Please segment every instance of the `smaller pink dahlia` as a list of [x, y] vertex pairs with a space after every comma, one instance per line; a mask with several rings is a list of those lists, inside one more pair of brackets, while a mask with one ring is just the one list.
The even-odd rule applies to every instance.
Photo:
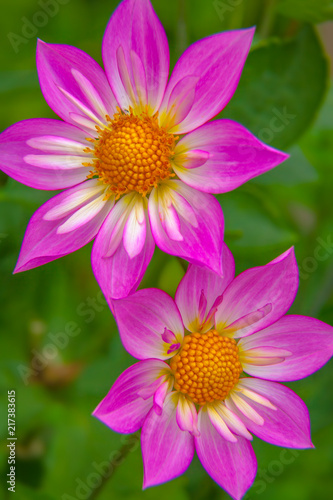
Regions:
[[326, 363], [333, 354], [333, 328], [317, 319], [294, 315], [284, 316], [294, 300], [298, 285], [298, 271], [293, 248], [265, 266], [249, 269], [234, 278], [234, 260], [228, 249], [224, 246], [223, 253], [225, 274], [223, 278], [205, 268], [190, 265], [176, 292], [175, 301], [162, 291], [155, 289], [140, 290], [124, 299], [112, 301], [111, 305], [114, 311], [123, 343], [127, 350], [140, 361], [129, 368], [118, 378], [108, 394], [94, 411], [95, 416], [116, 432], [133, 433], [142, 427], [141, 439], [144, 469], [144, 488], [162, 483], [180, 475], [189, 467], [195, 449], [202, 464], [211, 477], [236, 500], [241, 498], [254, 481], [257, 465], [251, 443], [252, 433], [272, 444], [293, 448], [312, 448], [308, 410], [303, 401], [291, 390], [275, 381], [293, 381], [310, 375]]
[[264, 144], [238, 123], [225, 119], [208, 122], [226, 106], [236, 89], [252, 40], [254, 29], [236, 30], [217, 34], [199, 41], [189, 47], [178, 61], [169, 79], [169, 50], [166, 36], [149, 0], [123, 0], [110, 19], [103, 40], [102, 52], [105, 71], [87, 54], [72, 46], [37, 42], [37, 67], [41, 89], [48, 104], [62, 120], [48, 119], [32, 119], [16, 123], [0, 134], [0, 169], [18, 181], [36, 189], [65, 190], [42, 205], [33, 216], [28, 226], [15, 272], [31, 269], [73, 252], [95, 238], [92, 254], [92, 265], [97, 281], [107, 297], [121, 298], [136, 289], [153, 255], [155, 244], [163, 251], [197, 264], [205, 265], [222, 275], [221, 253], [224, 225], [220, 204], [212, 194], [229, 191], [274, 167], [286, 159], [287, 155]]

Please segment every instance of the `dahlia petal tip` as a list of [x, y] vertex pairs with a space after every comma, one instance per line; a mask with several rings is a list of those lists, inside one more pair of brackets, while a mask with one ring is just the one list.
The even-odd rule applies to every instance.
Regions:
[[242, 29], [238, 30], [241, 31], [252, 39], [256, 30], [256, 26], [255, 25], [247, 28]]

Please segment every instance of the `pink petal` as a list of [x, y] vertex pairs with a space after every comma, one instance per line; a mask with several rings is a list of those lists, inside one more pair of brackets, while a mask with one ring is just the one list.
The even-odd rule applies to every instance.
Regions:
[[[184, 145], [179, 149], [183, 152], [176, 156], [177, 164], [178, 164], [187, 169], [196, 169], [200, 167], [206, 163], [210, 157], [210, 153], [206, 151], [197, 149], [193, 149], [184, 153], [183, 154]], [[177, 153], [177, 145], [176, 147], [176, 155]], [[188, 137], [191, 134], [187, 134]], [[181, 162], [178, 160], [181, 158]]]
[[208, 413], [205, 409], [201, 409], [199, 413], [198, 425], [201, 436], [195, 438], [195, 448], [199, 458], [203, 466], [211, 477], [230, 495], [236, 500], [240, 500], [253, 483], [256, 474], [257, 466], [255, 455], [251, 445], [248, 440], [241, 437], [237, 437], [237, 442], [233, 443], [228, 442], [219, 434], [210, 421]]
[[165, 203], [162, 197], [159, 198], [159, 204], [158, 208], [160, 221], [162, 225], [163, 229], [166, 234], [168, 238], [174, 241], [182, 241], [183, 237], [180, 231], [180, 220], [177, 212], [172, 203], [170, 202]]
[[97, 407], [92, 414], [116, 432], [125, 433], [131, 433], [136, 431], [141, 428], [146, 417], [153, 405], [153, 395], [147, 398], [144, 398], [138, 394], [141, 390], [147, 387], [153, 383], [164, 373], [170, 369], [166, 363], [158, 360], [151, 359], [139, 362], [131, 366], [120, 375], [107, 395]]
[[62, 219], [66, 216], [71, 214], [84, 204], [90, 201], [105, 192], [105, 186], [96, 179], [90, 179], [82, 183], [74, 190], [67, 190], [66, 195], [62, 200], [61, 204], [53, 207], [43, 216], [44, 220], [57, 220]]
[[[212, 196], [193, 190], [180, 181], [169, 181], [158, 188], [154, 188], [149, 199], [148, 209], [152, 232], [156, 243], [163, 251], [172, 255], [176, 255], [194, 264], [206, 266], [222, 276], [222, 259], [221, 259], [224, 223], [222, 210], [217, 200]], [[161, 203], [165, 207], [170, 206], [170, 200], [178, 214], [180, 225], [178, 230], [183, 239], [181, 240], [171, 239], [164, 228], [159, 211]]]
[[39, 40], [37, 48], [37, 66], [41, 89], [48, 104], [61, 118], [70, 123], [77, 125], [91, 135], [96, 135], [96, 131], [92, 131], [90, 127], [77, 119], [77, 115], [87, 119], [92, 123], [101, 124], [105, 123], [107, 113], [111, 118], [116, 112], [117, 104], [103, 70], [89, 55], [79, 49], [68, 45], [48, 44]]
[[267, 346], [258, 347], [249, 349], [240, 353], [240, 357], [243, 368], [245, 364], [246, 365], [268, 366], [282, 363], [286, 357], [290, 357], [292, 355], [291, 351], [285, 349], [281, 349]]
[[197, 423], [198, 419], [196, 407], [195, 407], [194, 403], [181, 393], [179, 393], [178, 396], [179, 397], [177, 406], [176, 415], [177, 424], [182, 431], [186, 431], [190, 432], [194, 436], [199, 436], [200, 434], [197, 427]]
[[162, 337], [166, 328], [174, 333], [178, 342], [182, 343], [184, 329], [180, 315], [177, 307], [173, 300], [163, 291], [156, 289], [146, 289], [138, 291], [134, 294], [122, 299], [112, 301], [112, 306], [117, 323], [120, 335], [124, 346], [130, 354], [138, 359], [152, 358], [167, 359], [173, 356], [173, 352], [168, 355], [169, 344], [164, 341]]
[[105, 195], [103, 192], [99, 197], [95, 198], [85, 205], [80, 208], [75, 212], [65, 221], [60, 225], [57, 230], [57, 234], [63, 234], [71, 232], [78, 229], [92, 220], [101, 212], [104, 207], [110, 206], [110, 201], [105, 199]]
[[112, 211], [107, 218], [103, 227], [104, 236], [103, 237], [101, 249], [101, 256], [105, 258], [110, 257], [114, 254], [124, 238], [124, 230], [132, 210], [135, 206], [139, 196], [132, 193], [128, 193], [117, 201]]
[[[148, 221], [148, 217], [145, 212], [146, 223], [146, 232], [144, 241], [140, 253], [131, 258], [128, 253], [128, 249], [132, 249], [130, 240], [128, 239], [134, 235], [128, 233], [125, 240], [127, 245], [127, 251], [124, 245], [124, 235], [125, 227], [127, 227], [127, 231], [131, 231], [133, 227], [126, 226], [128, 219], [125, 217], [121, 220], [121, 213], [125, 205], [120, 204], [126, 199], [126, 196], [117, 202], [114, 208], [106, 219], [98, 234], [93, 247], [92, 254], [92, 265], [95, 276], [105, 296], [108, 300], [114, 298], [116, 299], [125, 297], [136, 289], [141, 281], [153, 254], [155, 245], [150, 229]], [[136, 240], [142, 245], [143, 231]], [[135, 208], [135, 204], [130, 208], [129, 215]], [[135, 234], [134, 240], [139, 235]], [[116, 229], [118, 223], [118, 232]], [[112, 247], [112, 251], [108, 250]]]
[[194, 447], [193, 438], [189, 432], [180, 430], [176, 420], [177, 394], [173, 392], [167, 396], [164, 405], [162, 415], [158, 416], [154, 410], [150, 411], [145, 421], [142, 429], [141, 438], [142, 451], [144, 468], [144, 477], [143, 488], [145, 488], [163, 483], [179, 476], [185, 472], [192, 460], [194, 452]]
[[171, 344], [175, 342], [176, 342], [176, 337], [174, 333], [170, 330], [165, 327], [164, 331], [162, 335], [162, 340], [167, 343]]
[[160, 386], [154, 394], [153, 403], [154, 410], [157, 415], [161, 415], [163, 410], [165, 400], [167, 395], [172, 387], [170, 387], [170, 380], [166, 381], [162, 384]]
[[59, 232], [59, 227], [74, 214], [77, 208], [74, 208], [71, 212], [60, 218], [55, 220], [46, 220], [44, 216], [67, 202], [68, 197], [75, 193], [84, 187], [83, 183], [59, 194], [53, 197], [38, 209], [32, 217], [26, 230], [19, 258], [14, 272], [21, 272], [44, 264], [74, 251], [80, 248], [91, 241], [98, 232], [112, 205], [111, 201], [107, 204], [101, 205], [99, 213], [94, 212], [94, 216], [91, 220], [87, 215], [87, 222], [82, 224], [68, 232], [62, 233]]
[[[90, 171], [81, 163], [89, 161], [89, 157], [83, 150], [87, 147], [86, 134], [76, 127], [54, 119], [30, 119], [13, 124], [0, 135], [0, 167], [5, 173], [21, 183], [37, 189], [56, 190], [73, 186], [85, 180]], [[44, 142], [45, 137], [50, 139]]]
[[146, 209], [145, 207], [146, 203], [143, 198], [139, 198], [136, 202], [129, 215], [127, 219], [126, 223], [124, 227], [123, 240], [124, 247], [128, 254], [130, 258], [136, 257], [142, 250], [146, 241], [147, 229], [146, 227], [148, 222], [146, 216]]
[[233, 391], [231, 392], [231, 396], [233, 393], [239, 393], [242, 397], [246, 396], [250, 400], [260, 404], [275, 411], [277, 408], [271, 403], [269, 399], [259, 394], [248, 387], [247, 379], [240, 379], [238, 382], [236, 387], [237, 391]]
[[215, 409], [213, 405], [207, 407], [207, 410], [211, 423], [217, 432], [227, 441], [235, 443], [237, 440], [236, 436], [231, 432], [229, 428], [226, 424], [224, 420], [220, 415]]
[[252, 435], [249, 433], [244, 424], [239, 417], [226, 406], [224, 402], [220, 401], [213, 401], [212, 406], [217, 413], [227, 426], [235, 435], [244, 437], [249, 440], [253, 439]]
[[188, 88], [184, 84], [183, 97], [180, 92], [176, 92], [174, 103], [170, 102], [170, 97], [179, 82], [188, 77], [198, 77], [195, 87], [195, 95], [191, 109], [179, 124], [172, 127], [173, 123], [178, 123], [177, 118], [170, 123], [172, 133], [183, 134], [195, 129], [213, 117], [223, 109], [229, 101], [234, 93], [238, 83], [252, 40], [254, 29], [250, 29], [229, 31], [208, 37], [195, 43], [188, 48], [176, 64], [167, 87], [161, 108], [161, 119], [166, 118], [165, 125], [162, 120], [162, 125], [168, 126], [167, 111], [173, 104], [177, 108], [180, 102], [180, 110], [183, 114], [182, 105], [183, 101], [188, 93]]
[[197, 76], [191, 76], [186, 76], [177, 82], [170, 95], [167, 103], [165, 103], [166, 106], [160, 117], [160, 121], [168, 130], [174, 127], [184, 120], [189, 113], [194, 103], [196, 95], [196, 85], [200, 78]]
[[[231, 191], [251, 179], [271, 169], [287, 159], [287, 155], [264, 144], [255, 137], [241, 125], [233, 121], [225, 119], [211, 122], [204, 125], [183, 137], [178, 143], [175, 150], [174, 170], [182, 181], [188, 185], [201, 191], [216, 193]], [[201, 164], [193, 169], [193, 155], [198, 156], [198, 150], [201, 151]], [[176, 157], [179, 150], [179, 159]]]
[[251, 399], [247, 395], [242, 395], [242, 399], [256, 412], [263, 418], [264, 422], [259, 424], [255, 423], [252, 419], [248, 418], [241, 412], [237, 408], [229, 399], [227, 401], [228, 407], [238, 415], [244, 423], [250, 432], [252, 432], [260, 438], [274, 445], [296, 448], [307, 448], [313, 446], [311, 442], [309, 413], [305, 404], [292, 390], [278, 383], [257, 379], [247, 378], [242, 380], [242, 384], [252, 391], [268, 400], [276, 409], [272, 409]]
[[124, 0], [118, 7], [111, 18], [105, 32], [102, 50], [104, 64], [109, 81], [117, 99], [123, 109], [128, 109], [130, 105], [135, 108], [136, 103], [144, 107], [147, 103], [152, 112], [157, 110], [162, 100], [169, 73], [169, 53], [167, 39], [163, 28], [155, 13], [149, 0]]
[[260, 415], [244, 397], [238, 395], [236, 391], [231, 391], [229, 398], [226, 400], [226, 404], [232, 411], [234, 408], [240, 413], [238, 413], [241, 418], [245, 417], [248, 420], [254, 423], [258, 426], [262, 426], [264, 423], [264, 418]]
[[[190, 264], [185, 275], [178, 286], [175, 297], [176, 303], [181, 313], [185, 327], [192, 332], [206, 332], [213, 326], [215, 309], [212, 308], [217, 298], [222, 295], [225, 289], [234, 277], [235, 266], [233, 257], [230, 251], [224, 243], [222, 249], [222, 256], [223, 278], [206, 268]], [[200, 301], [203, 297], [206, 299], [202, 312], [200, 309]]]
[[224, 328], [224, 332], [226, 335], [231, 333], [232, 335], [235, 331], [239, 331], [245, 329], [256, 323], [260, 320], [266, 316], [271, 312], [273, 308], [271, 303], [268, 303], [254, 311], [252, 311], [237, 319]]
[[[241, 340], [238, 344], [244, 357], [242, 364], [244, 371], [253, 376], [270, 380], [285, 381], [297, 380], [312, 374], [319, 369], [330, 359], [333, 354], [333, 327], [313, 318], [302, 316], [290, 315], [282, 318], [273, 324], [255, 334]], [[291, 353], [289, 356], [283, 357], [280, 363], [276, 364], [261, 366], [254, 361], [250, 363], [246, 361], [247, 352], [252, 349], [260, 349], [262, 346], [268, 346], [275, 349], [284, 349]]]
[[223, 295], [223, 300], [216, 313], [215, 318], [217, 330], [222, 332], [224, 328], [229, 335], [238, 338], [250, 335], [272, 324], [284, 315], [291, 305], [297, 292], [298, 284], [298, 270], [293, 248], [274, 261], [262, 267], [248, 269], [235, 278], [225, 291]]

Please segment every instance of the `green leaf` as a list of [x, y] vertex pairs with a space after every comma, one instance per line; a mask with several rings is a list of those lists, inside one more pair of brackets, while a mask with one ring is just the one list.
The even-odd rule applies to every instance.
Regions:
[[261, 252], [268, 248], [276, 248], [281, 247], [281, 250], [295, 243], [296, 235], [287, 228], [280, 226], [280, 217], [274, 217], [269, 200], [260, 199], [260, 192], [256, 200], [252, 193], [248, 193], [238, 190], [238, 191], [217, 196], [223, 209], [226, 223], [226, 231], [239, 232], [240, 237], [231, 242], [226, 242], [232, 244], [232, 248], [247, 250], [260, 248]]
[[318, 23], [326, 20], [333, 19], [333, 2], [330, 0], [280, 0], [278, 3], [276, 8], [278, 12], [288, 17], [312, 23]]
[[314, 29], [309, 26], [304, 26], [293, 40], [283, 41], [275, 39], [269, 40], [251, 52], [246, 63], [241, 80], [235, 95], [223, 114], [223, 117], [234, 119], [247, 127], [263, 141], [268, 144], [283, 149], [296, 142], [313, 121], [323, 99], [328, 82], [328, 64], [319, 39]]

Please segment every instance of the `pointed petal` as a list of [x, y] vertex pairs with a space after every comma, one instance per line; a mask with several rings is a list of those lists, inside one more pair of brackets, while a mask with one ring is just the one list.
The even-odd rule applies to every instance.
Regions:
[[[216, 115], [224, 108], [231, 98], [237, 86], [252, 40], [254, 28], [241, 30], [229, 31], [208, 37], [193, 44], [187, 49], [176, 64], [167, 87], [161, 108], [161, 121], [163, 125], [163, 119], [167, 118], [166, 111], [174, 104], [176, 109], [184, 100], [178, 91], [174, 103], [170, 102], [170, 97], [177, 84], [186, 77], [199, 77], [195, 87], [195, 95], [191, 109], [181, 122], [169, 130], [173, 133], [183, 134], [195, 129]], [[184, 97], [188, 92], [186, 84], [183, 91]]]
[[[92, 265], [95, 276], [107, 300], [125, 297], [136, 289], [141, 281], [153, 254], [155, 245], [150, 229], [146, 212], [145, 211], [146, 225], [146, 237], [140, 253], [131, 258], [127, 250], [125, 249], [123, 236], [127, 221], [126, 217], [121, 219], [124, 206], [118, 204], [127, 197], [124, 197], [117, 202], [113, 210], [106, 219], [98, 234], [92, 250]], [[129, 239], [127, 239], [127, 244], [130, 249]], [[131, 227], [127, 226], [127, 231], [130, 231]], [[126, 238], [131, 236], [128, 232]]]
[[162, 100], [169, 72], [169, 53], [167, 39], [163, 28], [155, 13], [149, 0], [124, 0], [118, 7], [111, 18], [105, 32], [102, 50], [104, 64], [109, 81], [117, 99], [123, 109], [128, 109], [130, 105], [135, 109], [136, 102], [143, 107], [148, 104], [152, 112], [157, 111]]
[[[241, 340], [238, 345], [242, 354], [242, 364], [244, 371], [253, 376], [269, 380], [286, 381], [298, 380], [310, 375], [319, 369], [330, 359], [333, 354], [333, 327], [316, 319], [303, 316], [289, 315], [282, 318], [273, 324], [255, 334]], [[282, 358], [279, 364], [269, 364], [262, 366], [253, 359], [249, 363], [248, 357], [252, 349], [260, 349], [261, 346], [268, 346], [276, 350], [285, 349], [291, 354]]]
[[178, 342], [182, 344], [183, 334], [183, 326], [180, 314], [177, 307], [171, 297], [161, 290], [155, 289], [146, 289], [138, 291], [134, 294], [122, 299], [112, 301], [112, 306], [117, 323], [120, 335], [124, 346], [130, 354], [138, 359], [152, 358], [163, 359], [167, 359], [173, 356], [173, 352], [168, 355], [169, 344], [164, 341], [162, 337], [166, 328], [174, 333]]
[[112, 205], [112, 201], [100, 207], [100, 211], [94, 213], [94, 218], [87, 217], [87, 221], [76, 228], [64, 233], [58, 233], [59, 227], [67, 221], [75, 212], [77, 207], [63, 217], [55, 220], [46, 220], [45, 215], [57, 209], [67, 202], [68, 197], [75, 193], [84, 187], [84, 183], [59, 194], [53, 197], [38, 209], [32, 217], [26, 230], [19, 258], [14, 272], [21, 272], [44, 264], [74, 251], [80, 248], [91, 241], [98, 232]]
[[195, 437], [195, 447], [199, 458], [203, 466], [214, 481], [236, 500], [240, 500], [253, 483], [256, 474], [257, 466], [255, 455], [251, 445], [248, 440], [239, 436], [236, 443], [231, 443], [225, 440], [216, 430], [211, 422], [207, 411], [204, 408], [199, 411], [198, 422], [200, 437]]
[[[210, 311], [218, 297], [222, 295], [225, 289], [234, 278], [235, 266], [233, 257], [230, 251], [224, 243], [222, 249], [222, 256], [223, 278], [206, 268], [190, 264], [176, 291], [175, 300], [178, 307], [181, 313], [185, 327], [192, 332], [206, 332], [214, 325], [214, 311]], [[206, 299], [206, 303], [202, 314], [203, 320], [201, 319], [200, 310], [200, 299], [203, 293]]]
[[[224, 119], [214, 121], [204, 125], [183, 137], [177, 144], [175, 149], [174, 170], [182, 181], [188, 185], [201, 191], [213, 193], [223, 193], [234, 189], [251, 179], [273, 168], [288, 158], [288, 155], [266, 145], [260, 141], [241, 125], [231, 120]], [[193, 168], [194, 157], [197, 158], [198, 167]], [[197, 155], [200, 150], [202, 155]]]
[[7, 175], [24, 184], [37, 189], [56, 190], [74, 186], [85, 180], [90, 171], [86, 168], [81, 163], [89, 160], [89, 156], [83, 151], [87, 146], [86, 135], [80, 129], [57, 120], [49, 119], [30, 119], [16, 123], [0, 134], [0, 167]]
[[169, 366], [162, 361], [150, 359], [139, 362], [131, 366], [120, 375], [113, 385], [110, 391], [93, 412], [93, 415], [116, 432], [125, 433], [132, 433], [140, 429], [148, 413], [153, 405], [153, 395], [145, 399], [137, 393], [147, 387], [158, 379], [164, 373], [170, 370]]
[[243, 386], [263, 397], [269, 401], [276, 409], [271, 409], [264, 405], [255, 401], [242, 394], [242, 399], [256, 412], [263, 418], [264, 423], [261, 425], [248, 418], [231, 402], [227, 400], [228, 407], [238, 415], [244, 423], [249, 431], [252, 432], [260, 438], [274, 445], [296, 448], [307, 448], [312, 447], [310, 432], [310, 425], [309, 414], [306, 406], [302, 400], [291, 390], [278, 383], [262, 380], [250, 378], [246, 378], [241, 381]]
[[[246, 270], [234, 279], [223, 294], [223, 300], [216, 313], [215, 320], [217, 330], [221, 332], [228, 327], [228, 335], [238, 338], [250, 335], [264, 328], [278, 320], [287, 312], [293, 301], [297, 292], [298, 284], [298, 270], [293, 247], [274, 261], [264, 266]], [[246, 317], [248, 321], [240, 322], [238, 330], [236, 322], [234, 329], [228, 326], [240, 319]]]
[[[224, 226], [223, 215], [220, 205], [214, 197], [194, 190], [180, 181], [168, 181], [152, 191], [149, 198], [148, 211], [153, 235], [157, 245], [164, 251], [172, 255], [176, 255], [198, 265], [204, 265], [222, 276], [222, 262], [221, 258]], [[178, 214], [180, 223], [179, 232], [184, 239], [180, 240], [170, 239], [164, 228], [159, 211], [160, 203], [167, 208], [171, 201]], [[186, 202], [190, 206], [190, 210], [185, 211]], [[183, 198], [183, 204], [179, 200], [179, 196]], [[178, 197], [174, 196], [174, 191]]]
[[39, 40], [37, 48], [37, 66], [40, 84], [44, 97], [51, 108], [62, 118], [67, 122], [80, 126], [90, 135], [96, 135], [87, 127], [78, 123], [70, 114], [74, 113], [86, 117], [97, 123], [105, 123], [105, 113], [112, 117], [116, 110], [117, 104], [106, 77], [100, 66], [86, 53], [72, 46], [55, 44], [48, 44]]
[[160, 484], [175, 478], [184, 473], [192, 461], [194, 450], [193, 438], [189, 432], [180, 430], [176, 420], [177, 396], [174, 392], [169, 394], [166, 398], [161, 416], [156, 415], [154, 410], [150, 411], [143, 425], [141, 436], [142, 451], [144, 467], [144, 477], [143, 488]]

